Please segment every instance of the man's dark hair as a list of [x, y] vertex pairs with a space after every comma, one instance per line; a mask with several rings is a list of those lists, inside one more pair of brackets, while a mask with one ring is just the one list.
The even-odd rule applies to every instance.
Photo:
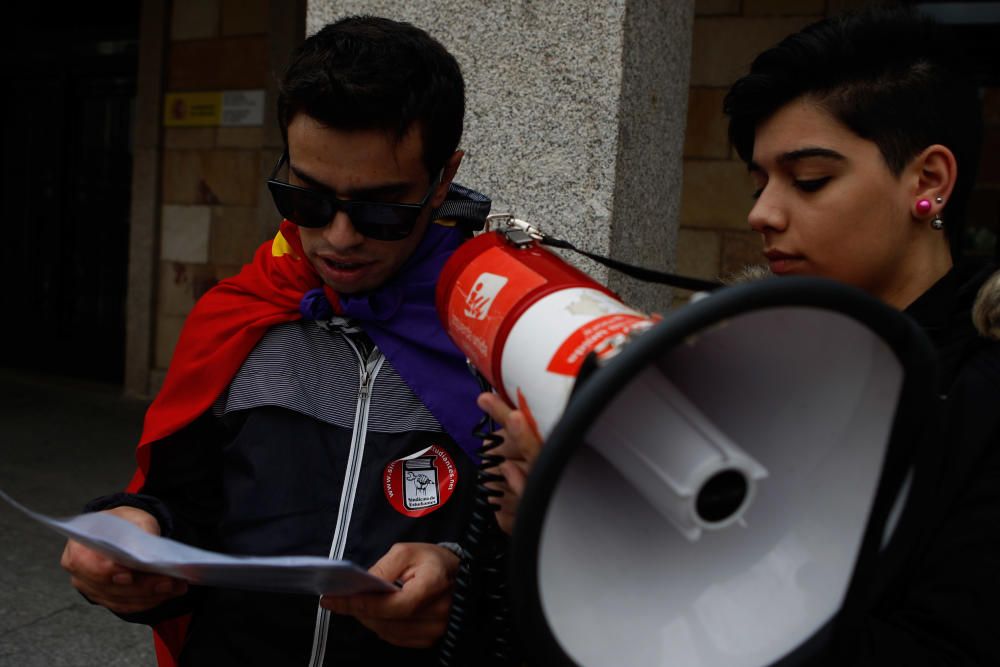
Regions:
[[954, 152], [959, 166], [956, 186], [945, 210], [949, 240], [953, 255], [958, 255], [966, 204], [975, 181], [982, 128], [979, 94], [969, 78], [948, 30], [931, 19], [907, 9], [876, 8], [823, 20], [807, 27], [760, 54], [751, 65], [750, 73], [736, 82], [725, 97], [724, 110], [730, 119], [729, 138], [742, 160], [751, 161], [756, 128], [786, 104], [804, 96], [814, 100], [857, 135], [876, 144], [892, 173], [898, 176], [908, 162], [931, 144], [943, 144]]
[[457, 148], [462, 132], [464, 113], [464, 84], [458, 62], [443, 46], [424, 31], [410, 24], [372, 16], [354, 16], [332, 23], [308, 38], [292, 53], [292, 60], [280, 84], [278, 103], [278, 121], [287, 144], [287, 127], [297, 113], [304, 113], [328, 127], [345, 130], [383, 130], [394, 133], [399, 140], [417, 122], [422, 133], [424, 162], [432, 178]]

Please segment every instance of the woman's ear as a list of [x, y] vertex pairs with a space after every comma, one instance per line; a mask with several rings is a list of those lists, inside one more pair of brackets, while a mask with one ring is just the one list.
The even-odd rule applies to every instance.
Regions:
[[936, 204], [933, 209], [936, 214], [949, 199], [955, 186], [957, 175], [957, 161], [952, 151], [944, 145], [934, 144], [924, 149], [911, 163], [912, 174], [915, 180], [914, 199], [927, 199]]
[[435, 191], [430, 203], [433, 209], [439, 207], [443, 204], [452, 181], [454, 178], [464, 156], [464, 152], [460, 150], [456, 150], [448, 159], [445, 163], [442, 172], [440, 182]]

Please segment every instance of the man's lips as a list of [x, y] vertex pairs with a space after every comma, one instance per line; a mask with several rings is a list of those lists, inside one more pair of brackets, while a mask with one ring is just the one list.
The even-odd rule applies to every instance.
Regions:
[[321, 255], [314, 255], [319, 260], [315, 267], [327, 281], [338, 283], [348, 283], [361, 279], [375, 266], [376, 262], [368, 260], [347, 259]]
[[358, 270], [373, 263], [374, 262], [368, 261], [349, 260], [323, 256], [319, 256], [319, 259], [326, 265], [335, 270], [345, 271]]

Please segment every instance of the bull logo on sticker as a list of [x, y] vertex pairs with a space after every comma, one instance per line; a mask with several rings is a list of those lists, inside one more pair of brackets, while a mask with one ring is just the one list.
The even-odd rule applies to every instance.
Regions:
[[437, 470], [434, 465], [434, 456], [426, 456], [404, 461], [402, 468], [404, 479], [404, 496], [403, 503], [407, 510], [422, 509], [435, 506], [439, 503], [438, 480]]
[[467, 317], [478, 320], [485, 319], [500, 290], [509, 282], [507, 277], [485, 272], [476, 279], [474, 288], [466, 297], [466, 305], [464, 313]]

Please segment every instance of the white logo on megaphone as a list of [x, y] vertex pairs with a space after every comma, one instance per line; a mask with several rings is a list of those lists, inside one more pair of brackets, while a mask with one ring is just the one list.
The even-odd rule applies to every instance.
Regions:
[[483, 320], [487, 315], [499, 292], [509, 282], [507, 277], [485, 272], [476, 279], [474, 289], [466, 296], [466, 306], [464, 313], [467, 317], [478, 320]]

